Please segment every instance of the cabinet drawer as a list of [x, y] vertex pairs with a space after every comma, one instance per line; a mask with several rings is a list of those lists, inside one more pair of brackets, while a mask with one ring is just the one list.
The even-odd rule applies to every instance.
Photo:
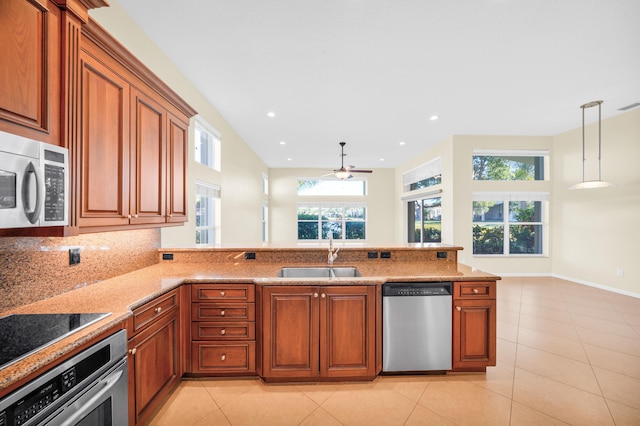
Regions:
[[171, 311], [171, 310], [179, 305], [179, 296], [177, 290], [174, 290], [163, 296], [160, 296], [152, 301], [133, 311], [133, 331], [135, 332], [147, 325], [151, 322]]
[[255, 340], [255, 322], [192, 322], [192, 340]]
[[454, 290], [453, 299], [496, 299], [496, 283], [493, 281], [488, 281], [486, 282], [454, 282]]
[[255, 302], [255, 286], [251, 284], [192, 284], [192, 302], [207, 301], [226, 301], [249, 302]]
[[194, 303], [192, 306], [192, 320], [197, 321], [207, 320], [212, 321], [218, 321], [223, 320], [227, 321], [232, 320], [255, 321], [255, 303]]
[[251, 373], [255, 372], [255, 342], [251, 341], [245, 342], [222, 342], [218, 343], [202, 342], [192, 342], [192, 367], [193, 373]]

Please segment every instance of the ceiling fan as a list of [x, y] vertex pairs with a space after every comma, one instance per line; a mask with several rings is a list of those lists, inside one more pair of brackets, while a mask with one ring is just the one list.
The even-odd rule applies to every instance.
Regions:
[[344, 166], [344, 158], [346, 155], [344, 152], [344, 147], [346, 144], [346, 142], [340, 142], [341, 150], [341, 168], [339, 169], [333, 170], [333, 175], [337, 178], [342, 180], [352, 178], [351, 173], [372, 173], [372, 170], [358, 169], [351, 168], [355, 166]]

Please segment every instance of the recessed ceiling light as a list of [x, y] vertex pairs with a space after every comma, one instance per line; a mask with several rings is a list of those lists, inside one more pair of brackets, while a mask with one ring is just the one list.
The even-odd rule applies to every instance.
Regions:
[[292, 161], [292, 158], [287, 158], [287, 161]]
[[276, 113], [271, 111], [267, 113], [267, 116], [272, 118], [275, 117], [276, 114], [274, 114]]
[[287, 143], [284, 141], [280, 141], [279, 145], [280, 143], [280, 145], [284, 145]]
[[404, 141], [403, 141], [399, 142], [400, 147], [401, 146], [403, 146], [407, 143]]
[[430, 118], [431, 121], [439, 120], [437, 119], [439, 118], [438, 115], [432, 115]]
[[380, 158], [380, 162], [384, 162], [386, 160], [384, 158]]

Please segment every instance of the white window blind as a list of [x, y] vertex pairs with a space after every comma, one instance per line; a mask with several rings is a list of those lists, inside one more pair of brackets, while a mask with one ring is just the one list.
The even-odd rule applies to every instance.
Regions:
[[221, 190], [219, 186], [207, 183], [201, 182], [196, 182], [196, 194], [202, 197], [213, 198], [221, 198]]
[[442, 161], [440, 157], [437, 158], [408, 171], [403, 174], [403, 185], [406, 186], [411, 184], [417, 182], [442, 174]]
[[473, 149], [473, 156], [487, 156], [510, 157], [543, 157], [549, 155], [549, 150], [517, 150], [511, 149], [507, 150], [485, 149]]

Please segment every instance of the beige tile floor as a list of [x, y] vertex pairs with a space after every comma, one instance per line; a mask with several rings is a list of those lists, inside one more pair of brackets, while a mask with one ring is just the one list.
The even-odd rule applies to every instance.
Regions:
[[466, 374], [439, 376], [379, 377], [370, 383], [354, 383], [267, 385], [256, 379], [232, 380], [184, 380], [150, 422], [154, 425], [424, 425], [640, 425], [640, 299], [625, 296], [553, 278], [506, 278], [498, 283], [497, 367], [488, 368], [486, 374]]

